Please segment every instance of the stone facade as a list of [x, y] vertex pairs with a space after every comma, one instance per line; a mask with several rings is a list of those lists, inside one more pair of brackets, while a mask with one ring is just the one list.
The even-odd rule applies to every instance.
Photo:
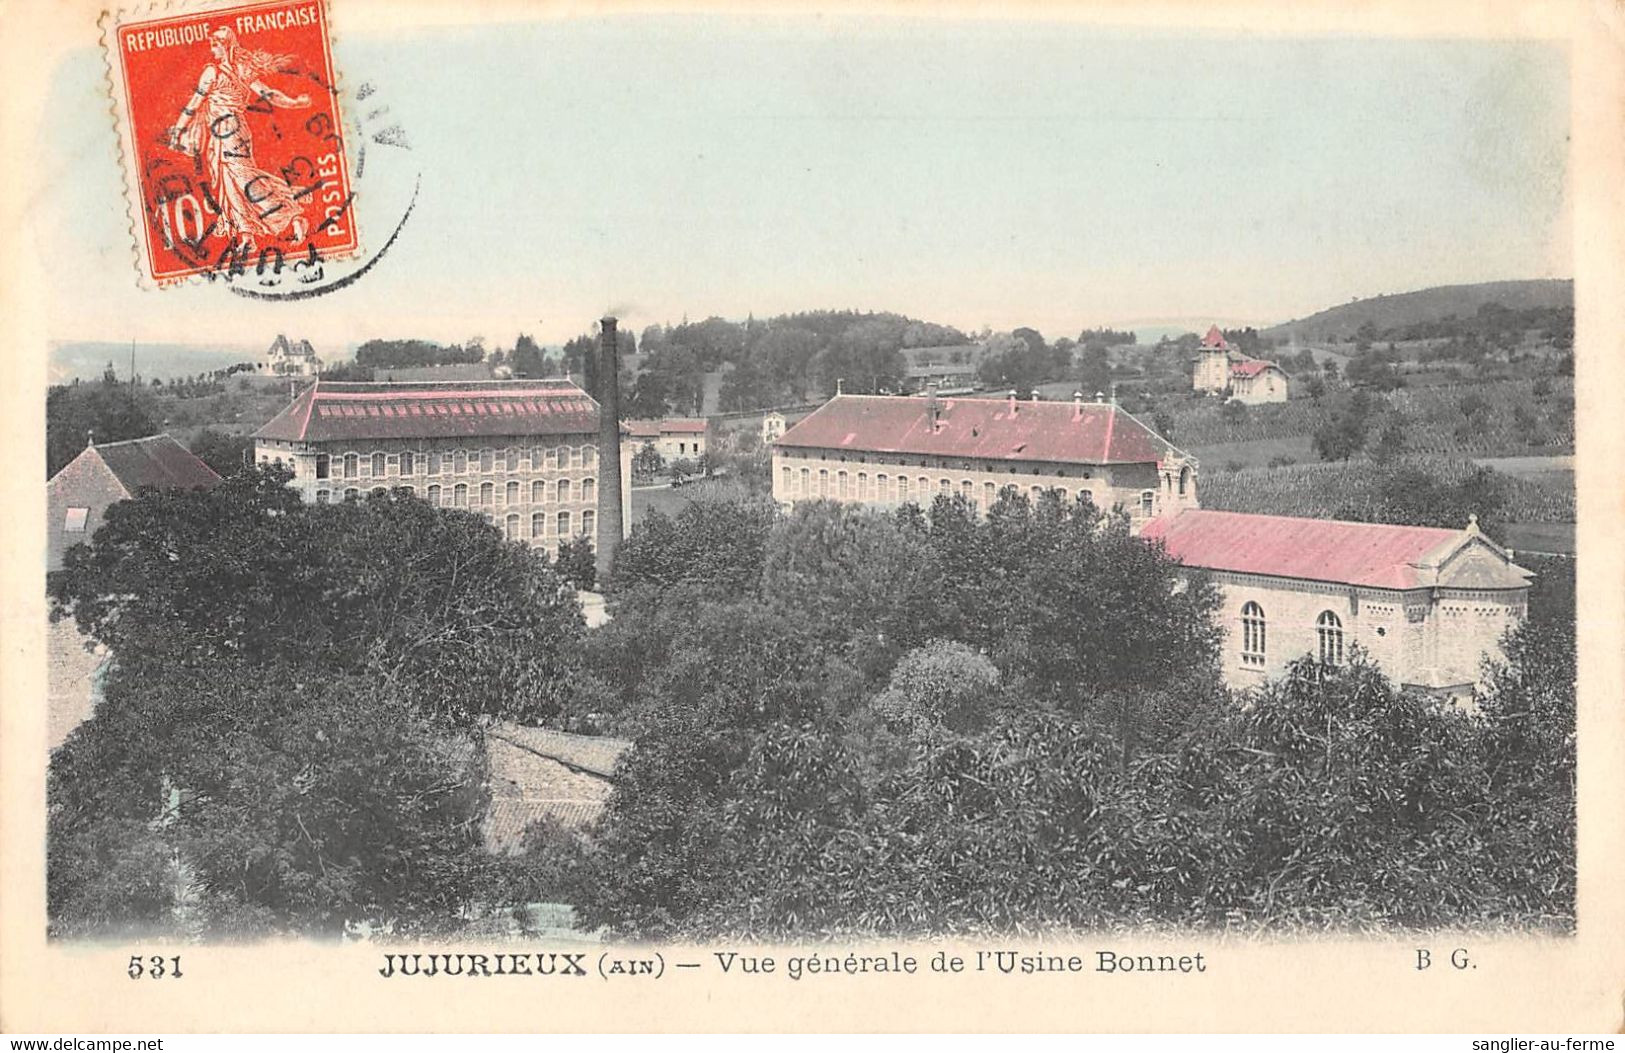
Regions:
[[626, 425], [627, 442], [632, 446], [634, 454], [646, 444], [651, 445], [667, 464], [677, 460], [694, 460], [706, 453], [708, 446], [708, 423], [703, 419], [670, 418], [659, 421], [628, 421]]
[[1154, 524], [1143, 535], [1165, 543], [1171, 556], [1206, 573], [1221, 591], [1222, 671], [1228, 685], [1243, 690], [1283, 674], [1292, 661], [1308, 656], [1329, 664], [1342, 664], [1358, 646], [1395, 682], [1449, 695], [1470, 694], [1487, 659], [1501, 658], [1500, 641], [1526, 617], [1530, 575], [1478, 531], [1475, 522], [1458, 531], [1197, 511]]
[[786, 509], [798, 500], [831, 499], [891, 509], [907, 503], [927, 505], [939, 494], [959, 494], [985, 512], [1007, 486], [1034, 497], [1054, 489], [1065, 502], [1085, 499], [1105, 510], [1124, 508], [1136, 529], [1157, 516], [1197, 506], [1197, 461], [1174, 448], [1115, 405], [972, 399], [930, 399], [877, 396], [839, 396], [788, 431], [773, 447], [773, 495]]
[[[584, 537], [598, 543], [597, 520], [600, 499], [596, 403], [590, 416], [561, 414], [556, 429], [539, 416], [512, 420], [509, 433], [456, 435], [447, 420], [441, 434], [372, 437], [363, 422], [343, 435], [327, 436], [308, 428], [302, 435], [268, 424], [255, 438], [255, 454], [260, 463], [283, 463], [295, 473], [290, 485], [308, 502], [323, 503], [357, 499], [369, 493], [399, 487], [437, 506], [480, 513], [507, 537], [556, 554], [563, 542]], [[447, 393], [449, 398], [467, 397], [484, 405], [484, 398], [521, 397], [529, 382], [507, 384], [467, 385], [319, 385], [322, 390], [379, 388], [381, 397], [402, 389]], [[632, 446], [622, 443], [622, 509], [629, 508]], [[591, 402], [579, 388], [554, 382], [569, 395]], [[491, 420], [482, 424], [500, 429], [504, 426]], [[623, 537], [631, 517], [623, 516]]]

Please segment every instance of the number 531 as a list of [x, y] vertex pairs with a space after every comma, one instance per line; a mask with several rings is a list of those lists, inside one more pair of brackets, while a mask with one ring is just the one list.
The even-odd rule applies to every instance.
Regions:
[[178, 979], [182, 977], [180, 958], [176, 956], [167, 958], [157, 955], [146, 958], [136, 954], [130, 958], [127, 970], [128, 975], [132, 980], [144, 977], [156, 979], [168, 976]]

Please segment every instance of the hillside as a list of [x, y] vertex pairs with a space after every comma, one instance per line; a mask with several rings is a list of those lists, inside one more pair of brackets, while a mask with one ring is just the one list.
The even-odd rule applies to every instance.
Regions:
[[1288, 342], [1335, 342], [1352, 339], [1354, 332], [1369, 321], [1378, 331], [1444, 319], [1449, 316], [1466, 317], [1475, 314], [1482, 305], [1493, 303], [1512, 309], [1568, 307], [1573, 303], [1573, 281], [1568, 279], [1549, 279], [1443, 286], [1350, 302], [1261, 331], [1264, 338]]
[[[145, 379], [167, 380], [173, 377], [184, 377], [226, 368], [238, 362], [258, 360], [264, 356], [265, 346], [240, 345], [229, 347], [174, 343], [136, 343], [135, 348], [136, 370]], [[132, 345], [128, 343], [97, 341], [55, 342], [51, 347], [48, 362], [48, 377], [51, 384], [65, 383], [77, 378], [83, 380], [99, 379], [110, 361], [120, 379], [128, 379]]]

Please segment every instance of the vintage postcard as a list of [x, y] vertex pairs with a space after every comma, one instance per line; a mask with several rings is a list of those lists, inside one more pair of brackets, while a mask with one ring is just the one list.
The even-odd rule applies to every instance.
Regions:
[[1361, 1031], [1588, 1034], [1625, 1028], [1625, 706], [1619, 357], [1625, 282], [1625, 24], [1610, 4], [1292, 5], [773, 6], [68, 0], [0, 10], [0, 126], [10, 166], [0, 281], [8, 358], [0, 857], [0, 1026], [9, 1033], [256, 1031]]

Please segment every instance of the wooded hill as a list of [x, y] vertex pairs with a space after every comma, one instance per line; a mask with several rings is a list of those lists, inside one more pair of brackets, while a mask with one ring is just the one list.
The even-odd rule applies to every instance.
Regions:
[[1573, 281], [1569, 279], [1548, 279], [1443, 286], [1358, 300], [1265, 329], [1261, 335], [1267, 340], [1283, 342], [1352, 342], [1360, 329], [1368, 324], [1379, 333], [1439, 321], [1450, 317], [1469, 318], [1490, 303], [1513, 311], [1573, 308]]

